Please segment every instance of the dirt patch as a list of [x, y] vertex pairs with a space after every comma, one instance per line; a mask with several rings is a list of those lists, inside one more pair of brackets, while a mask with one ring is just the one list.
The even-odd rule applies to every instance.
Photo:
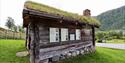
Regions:
[[23, 57], [28, 55], [30, 53], [27, 51], [23, 51], [21, 52], [17, 52], [16, 55], [18, 57]]

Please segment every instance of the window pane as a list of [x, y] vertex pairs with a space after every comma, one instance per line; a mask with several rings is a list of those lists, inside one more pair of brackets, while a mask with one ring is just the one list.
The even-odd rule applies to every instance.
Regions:
[[50, 42], [59, 42], [59, 28], [50, 28]]
[[75, 40], [75, 34], [70, 34], [70, 40]]
[[64, 28], [62, 28], [61, 31], [61, 41], [68, 41], [68, 29]]
[[81, 38], [81, 34], [80, 29], [76, 29], [76, 40], [80, 40]]

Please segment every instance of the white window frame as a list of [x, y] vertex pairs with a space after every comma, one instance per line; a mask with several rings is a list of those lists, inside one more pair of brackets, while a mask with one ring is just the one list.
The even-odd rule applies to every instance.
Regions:
[[70, 34], [70, 40], [75, 40], [75, 34]]
[[68, 41], [69, 40], [68, 35], [68, 29], [66, 28], [61, 28], [61, 41]]
[[81, 30], [80, 29], [76, 29], [76, 33], [75, 31], [76, 35], [76, 40], [81, 40]]
[[54, 42], [59, 42], [60, 38], [59, 40], [59, 28], [54, 28], [50, 27], [49, 30], [49, 38], [51, 43]]

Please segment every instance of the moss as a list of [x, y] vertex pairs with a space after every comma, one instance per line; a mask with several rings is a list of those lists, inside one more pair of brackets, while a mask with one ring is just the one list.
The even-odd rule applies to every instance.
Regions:
[[99, 21], [94, 18], [92, 18], [80, 15], [76, 14], [75, 14], [68, 12], [58, 9], [45, 5], [38, 3], [33, 2], [31, 1], [27, 1], [25, 4], [25, 8], [34, 10], [39, 11], [45, 12], [50, 14], [54, 14], [66, 17], [70, 18], [74, 18], [72, 19], [76, 20], [87, 23], [92, 25], [96, 25], [99, 26], [100, 25]]

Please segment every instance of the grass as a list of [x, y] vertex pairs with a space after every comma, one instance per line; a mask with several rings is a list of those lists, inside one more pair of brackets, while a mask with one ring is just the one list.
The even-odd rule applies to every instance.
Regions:
[[122, 50], [117, 50], [105, 48], [101, 48], [97, 47], [97, 51], [94, 53], [80, 56], [73, 58], [66, 60], [68, 59], [58, 62], [61, 63], [125, 63], [125, 49], [124, 51]]
[[39, 11], [45, 12], [45, 13], [57, 15], [62, 17], [66, 17], [76, 20], [84, 22], [90, 24], [99, 26], [100, 24], [101, 23], [97, 20], [93, 18], [83, 16], [69, 12], [64, 11], [59, 9], [54, 8], [43, 4], [37, 3], [31, 1], [27, 1], [25, 4], [25, 8], [34, 10]]
[[0, 63], [29, 63], [28, 55], [27, 57], [18, 57], [17, 58], [16, 53], [20, 51], [25, 51], [26, 50], [24, 46], [24, 40], [0, 40]]
[[125, 40], [121, 39], [114, 39], [110, 40], [106, 40], [106, 43], [112, 43], [121, 44], [125, 44]]
[[[83, 55], [76, 57], [68, 59], [66, 59], [62, 61], [58, 62], [61, 63], [125, 63], [125, 50], [119, 50], [104, 48], [97, 47], [97, 51], [96, 52], [91, 54]], [[24, 40], [0, 40], [0, 63], [29, 63], [29, 59], [27, 55], [27, 57], [17, 57], [15, 56], [16, 52], [22, 51], [26, 50], [24, 46], [24, 42], [25, 44]]]

